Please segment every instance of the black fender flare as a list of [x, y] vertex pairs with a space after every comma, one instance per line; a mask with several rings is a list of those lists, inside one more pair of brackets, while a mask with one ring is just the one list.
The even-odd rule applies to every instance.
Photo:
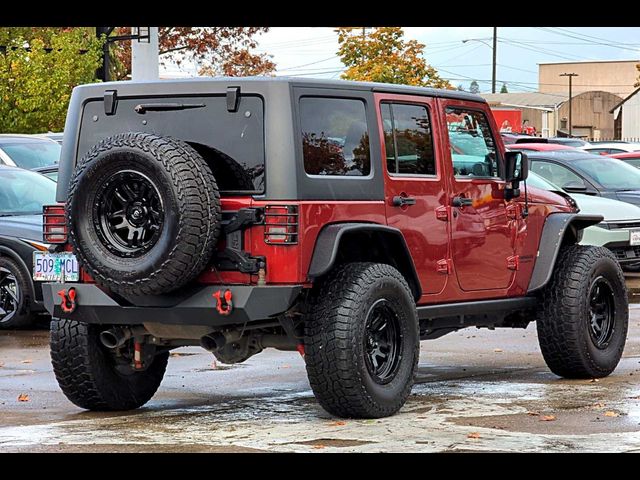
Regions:
[[372, 223], [341, 223], [326, 225], [318, 235], [315, 245], [307, 276], [313, 280], [329, 272], [336, 262], [341, 242], [345, 236], [354, 233], [376, 235], [381, 235], [384, 240], [393, 243], [395, 253], [394, 260], [411, 287], [416, 300], [421, 297], [422, 292], [418, 275], [411, 255], [404, 236], [400, 230], [389, 226]]
[[542, 288], [548, 283], [551, 278], [560, 249], [566, 234], [573, 232], [576, 234], [576, 241], [580, 240], [579, 232], [583, 229], [601, 222], [604, 218], [600, 215], [592, 215], [573, 213], [552, 213], [545, 220], [541, 236], [534, 268], [530, 280], [528, 288], [528, 294]]

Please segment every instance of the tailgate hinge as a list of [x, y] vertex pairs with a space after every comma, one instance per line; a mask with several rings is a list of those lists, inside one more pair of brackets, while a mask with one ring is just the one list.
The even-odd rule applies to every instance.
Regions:
[[225, 235], [226, 246], [223, 251], [218, 251], [214, 256], [213, 263], [217, 269], [225, 271], [239, 271], [243, 273], [255, 274], [266, 267], [266, 260], [263, 256], [253, 257], [243, 250], [244, 236], [244, 230], [248, 227], [254, 225], [259, 225], [264, 223], [264, 209], [260, 208], [242, 208], [235, 212], [222, 212], [226, 216], [231, 213], [227, 220], [223, 220], [222, 225], [222, 229]]

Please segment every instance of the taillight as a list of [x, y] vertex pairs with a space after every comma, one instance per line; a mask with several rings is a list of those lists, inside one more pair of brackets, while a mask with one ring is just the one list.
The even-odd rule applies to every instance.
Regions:
[[298, 207], [295, 205], [267, 205], [265, 208], [265, 243], [270, 244], [277, 244], [282, 245], [298, 243]]
[[58, 204], [54, 205], [45, 205], [43, 208], [43, 238], [44, 242], [52, 244], [63, 244], [67, 242], [67, 227], [65, 217], [65, 208], [64, 204]]

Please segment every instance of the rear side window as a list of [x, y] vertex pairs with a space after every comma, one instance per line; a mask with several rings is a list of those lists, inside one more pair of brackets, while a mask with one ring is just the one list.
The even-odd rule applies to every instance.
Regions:
[[395, 174], [436, 175], [436, 167], [431, 126], [427, 107], [418, 105], [382, 103], [381, 107], [384, 127], [384, 133], [387, 169], [389, 173]]
[[301, 97], [299, 105], [303, 148], [304, 168], [306, 173], [312, 175], [353, 176], [368, 176], [371, 170], [369, 139], [364, 101], [355, 99], [320, 97]]

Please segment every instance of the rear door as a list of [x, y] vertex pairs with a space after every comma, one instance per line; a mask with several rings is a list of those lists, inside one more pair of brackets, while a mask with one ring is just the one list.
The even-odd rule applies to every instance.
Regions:
[[446, 285], [450, 265], [448, 251], [448, 226], [446, 212], [447, 198], [441, 160], [441, 136], [434, 133], [436, 118], [436, 100], [427, 97], [385, 94], [376, 94], [376, 102], [382, 146], [385, 189], [385, 205], [388, 225], [397, 228], [402, 231], [413, 259], [424, 295], [440, 293]]
[[514, 256], [515, 244], [511, 219], [516, 217], [513, 204], [508, 211], [504, 196], [504, 161], [491, 124], [488, 110], [478, 103], [444, 99], [440, 103], [444, 109], [447, 133], [444, 135], [448, 141], [446, 157], [452, 167], [450, 204], [452, 208], [451, 233], [451, 243], [453, 264], [460, 287], [464, 291], [495, 290], [507, 288], [512, 282], [517, 262]]

